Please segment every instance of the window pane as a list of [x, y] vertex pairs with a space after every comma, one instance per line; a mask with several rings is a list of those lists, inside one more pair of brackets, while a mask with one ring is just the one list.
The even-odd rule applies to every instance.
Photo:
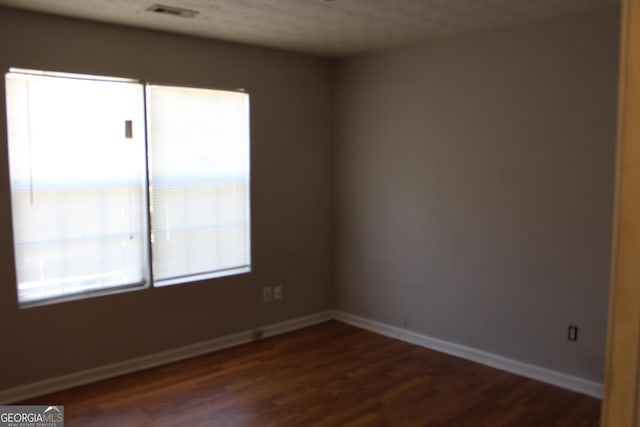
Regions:
[[[19, 301], [23, 303], [128, 285], [146, 283], [146, 258], [145, 159], [143, 90], [141, 85], [133, 83], [55, 77], [8, 72], [6, 79], [11, 188], [14, 240]], [[132, 139], [125, 136], [125, 121], [132, 121]]]
[[176, 283], [187, 280], [249, 271], [250, 259], [249, 171], [249, 97], [246, 93], [162, 86], [148, 86], [148, 126], [151, 161], [151, 198], [153, 235], [152, 244], [154, 281], [159, 285]]

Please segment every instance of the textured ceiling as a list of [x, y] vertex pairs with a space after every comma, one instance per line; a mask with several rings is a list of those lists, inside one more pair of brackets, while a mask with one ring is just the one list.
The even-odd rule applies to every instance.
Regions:
[[[508, 25], [513, 23], [592, 10], [618, 4], [620, 0], [336, 0], [332, 1], [310, 0], [0, 0], [0, 5], [68, 16], [227, 40], [327, 56], [341, 56], [368, 51], [445, 35]], [[147, 12], [148, 7], [156, 3], [200, 11], [196, 18], [183, 18]]]

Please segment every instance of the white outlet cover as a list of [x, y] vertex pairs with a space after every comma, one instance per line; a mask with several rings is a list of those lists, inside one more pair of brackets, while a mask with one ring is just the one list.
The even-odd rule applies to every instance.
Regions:
[[273, 295], [275, 300], [279, 300], [282, 299], [282, 286], [275, 286], [274, 289], [274, 295]]

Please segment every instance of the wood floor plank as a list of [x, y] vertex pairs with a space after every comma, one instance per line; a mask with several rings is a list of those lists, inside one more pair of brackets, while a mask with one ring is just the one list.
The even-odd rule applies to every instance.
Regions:
[[64, 404], [67, 426], [128, 426], [304, 427], [349, 426], [353, 427], [402, 426], [472, 426], [511, 427], [598, 426], [601, 402], [596, 399], [369, 332], [335, 321], [326, 323], [261, 341], [32, 399], [21, 404]]

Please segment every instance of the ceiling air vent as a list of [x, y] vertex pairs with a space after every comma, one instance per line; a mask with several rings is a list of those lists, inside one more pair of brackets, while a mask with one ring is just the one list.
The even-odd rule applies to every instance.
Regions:
[[163, 14], [176, 16], [186, 18], [193, 18], [200, 13], [197, 11], [159, 4], [155, 4], [147, 9], [148, 11]]

